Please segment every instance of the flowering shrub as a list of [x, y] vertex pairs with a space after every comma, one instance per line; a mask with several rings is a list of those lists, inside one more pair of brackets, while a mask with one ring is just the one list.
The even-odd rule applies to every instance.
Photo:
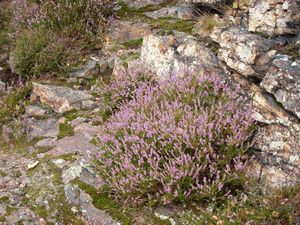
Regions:
[[14, 18], [13, 24], [16, 33], [20, 33], [24, 29], [32, 30], [37, 26], [44, 25], [48, 28], [62, 30], [77, 33], [75, 32], [92, 33], [102, 32], [106, 21], [106, 17], [110, 15], [117, 1], [105, 0], [58, 0], [60, 1], [52, 0], [39, 1], [19, 0], [13, 0]]
[[137, 88], [142, 84], [147, 84], [151, 85], [155, 81], [151, 77], [143, 74], [143, 70], [142, 67], [139, 71], [130, 69], [130, 73], [125, 73], [119, 72], [119, 78], [113, 77], [106, 83], [101, 81], [100, 88], [100, 93], [98, 93], [101, 98], [101, 104], [102, 102], [100, 113], [103, 121], [106, 121], [112, 115], [119, 110], [122, 105], [127, 102], [131, 100]]
[[101, 172], [112, 192], [116, 197], [126, 199], [136, 203], [146, 203], [153, 204], [158, 203], [199, 201], [209, 199], [215, 199], [221, 195], [227, 194], [239, 187], [240, 178], [247, 161], [244, 156], [247, 148], [247, 141], [251, 135], [253, 128], [253, 120], [251, 116], [251, 107], [245, 103], [245, 100], [232, 91], [215, 76], [211, 75], [204, 75], [199, 77], [193, 76], [173, 80], [160, 85], [140, 84], [138, 88], [133, 95], [132, 100], [120, 107], [119, 111], [112, 116], [105, 125], [105, 133], [101, 139], [102, 146], [99, 156]]
[[[42, 1], [32, 0], [15, 0], [12, 2], [13, 6], [12, 32], [13, 30], [13, 64], [19, 74], [26, 78], [46, 73], [68, 72], [72, 66], [77, 66], [84, 55], [92, 51], [95, 46], [101, 46], [103, 33], [106, 29], [107, 25], [107, 19], [113, 11], [117, 1], [105, 0], [46, 0]], [[24, 51], [28, 47], [28, 52]], [[80, 57], [77, 56], [80, 51]]]

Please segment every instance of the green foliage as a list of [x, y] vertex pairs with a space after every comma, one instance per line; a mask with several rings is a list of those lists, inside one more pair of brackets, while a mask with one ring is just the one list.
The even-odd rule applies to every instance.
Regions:
[[25, 86], [14, 88], [16, 89], [12, 91], [5, 95], [3, 100], [0, 104], [0, 124], [3, 124], [8, 122], [14, 119], [15, 118], [17, 118], [25, 112], [25, 108], [28, 103], [28, 99], [31, 89], [30, 85], [25, 85]]
[[[291, 188], [285, 188], [274, 193], [272, 191], [265, 194], [262, 194], [255, 181], [255, 186], [251, 186], [252, 189], [242, 193], [235, 197], [224, 197], [223, 202], [221, 205], [210, 206], [193, 213], [188, 213], [182, 216], [180, 220], [182, 224], [196, 225], [209, 224], [238, 225], [250, 224], [257, 225], [263, 224], [268, 225], [276, 224], [289, 225], [297, 224], [299, 222], [300, 210], [300, 185], [297, 185]], [[207, 208], [212, 208], [212, 211], [207, 210]]]
[[123, 46], [127, 49], [135, 48], [140, 47], [143, 43], [143, 38], [139, 38], [141, 39], [136, 39], [132, 40], [122, 43]]
[[14, 59], [14, 67], [17, 73], [21, 75], [22, 77], [27, 78], [38, 76], [38, 75], [50, 72], [55, 73], [63, 70], [63, 66], [64, 60], [66, 56], [64, 52], [64, 47], [63, 43], [56, 42], [50, 37], [54, 37], [52, 33], [42, 29], [37, 29], [33, 31], [26, 31], [22, 32], [17, 40], [13, 53]]
[[76, 180], [75, 183], [79, 185], [78, 186], [92, 197], [94, 206], [102, 210], [104, 210], [108, 211], [111, 216], [116, 219], [122, 222], [122, 224], [126, 225], [130, 225], [132, 224], [132, 220], [129, 216], [124, 213], [125, 210], [116, 203], [113, 199], [109, 197], [108, 192], [107, 192], [104, 187], [103, 189], [99, 191], [93, 187], [80, 181], [81, 180]]
[[[101, 46], [103, 34], [106, 30], [107, 24], [106, 16], [110, 16], [113, 12], [114, 2], [107, 0], [98, 1], [96, 0], [63, 0], [57, 1], [48, 0], [44, 1], [18, 1], [14, 2], [14, 18], [12, 22], [13, 32], [14, 50], [13, 52], [14, 58], [13, 62], [16, 72], [24, 78], [31, 78], [46, 74], [64, 74], [70, 71], [72, 66], [74, 68], [80, 63], [80, 59], [88, 53]], [[78, 52], [82, 54], [78, 58]]]

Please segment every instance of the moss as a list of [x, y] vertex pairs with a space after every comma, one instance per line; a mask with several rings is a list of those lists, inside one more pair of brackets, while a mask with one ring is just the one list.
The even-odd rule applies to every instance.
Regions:
[[93, 187], [77, 179], [78, 180], [74, 180], [74, 184], [75, 183], [84, 191], [92, 197], [93, 201], [93, 205], [99, 209], [103, 210], [108, 211], [111, 216], [117, 220], [121, 221], [123, 225], [130, 225], [133, 223], [132, 220], [124, 211], [126, 212], [127, 211], [115, 203], [115, 201], [108, 196], [105, 190], [99, 191]]
[[9, 197], [5, 195], [0, 197], [0, 202], [3, 203], [7, 203], [9, 201]]
[[[29, 171], [28, 175], [31, 180], [30, 184], [26, 186], [24, 190], [27, 194], [22, 203], [24, 205], [31, 208], [35, 212], [41, 217], [45, 219], [50, 218], [53, 220], [61, 222], [63, 224], [74, 224], [81, 225], [83, 224], [80, 218], [80, 215], [75, 215], [72, 211], [70, 205], [65, 197], [64, 191], [64, 187], [61, 176], [62, 176], [61, 171], [57, 166], [48, 159], [50, 158], [45, 158], [37, 167]], [[36, 204], [37, 199], [48, 196], [52, 196], [48, 200], [48, 206], [47, 210], [43, 205]]]
[[195, 21], [182, 20], [170, 17], [163, 17], [156, 20], [151, 21], [150, 24], [153, 28], [158, 29], [162, 29], [168, 31], [176, 30], [179, 31], [188, 33], [192, 33], [194, 24], [195, 24]]
[[65, 137], [74, 135], [74, 132], [73, 127], [68, 124], [68, 122], [66, 122], [59, 125], [59, 133], [57, 137], [59, 138], [57, 139], [61, 139]]
[[143, 38], [138, 38], [140, 39], [129, 40], [131, 41], [123, 42], [122, 44], [126, 49], [137, 48], [141, 46], [142, 46], [143, 42]]

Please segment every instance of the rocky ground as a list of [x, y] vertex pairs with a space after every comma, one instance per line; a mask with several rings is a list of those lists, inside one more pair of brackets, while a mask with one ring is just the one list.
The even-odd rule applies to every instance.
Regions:
[[[169, 224], [182, 224], [174, 214], [174, 210], [162, 209], [152, 210], [145, 208], [138, 211], [120, 207], [111, 203], [109, 199], [97, 192], [102, 183], [97, 173], [97, 163], [94, 159], [97, 149], [97, 141], [101, 131], [99, 112], [101, 105], [97, 96], [98, 89], [97, 78], [109, 75], [121, 76], [127, 72], [133, 71], [141, 65], [150, 73], [156, 74], [158, 79], [163, 80], [184, 68], [216, 73], [234, 87], [241, 86], [241, 92], [253, 103], [258, 129], [253, 150], [256, 154], [256, 160], [249, 168], [249, 172], [262, 181], [262, 185], [277, 187], [293, 184], [300, 181], [300, 58], [299, 21], [297, 13], [300, 8], [299, 1], [257, 1], [253, 3], [246, 1], [236, 9], [230, 9], [223, 15], [223, 9], [218, 9], [218, 4], [223, 1], [182, 1], [178, 3], [160, 0], [136, 1], [127, 0], [120, 10], [118, 18], [112, 22], [106, 39], [105, 48], [98, 54], [90, 57], [82, 68], [70, 74], [67, 80], [60, 81], [39, 81], [32, 84], [32, 89], [25, 113], [20, 120], [3, 125], [0, 147], [0, 224]], [[205, 19], [214, 21], [214, 30], [200, 25], [201, 18], [206, 17], [203, 13], [203, 5], [195, 5], [190, 3], [205, 3], [205, 10], [216, 12], [216, 16]], [[4, 91], [6, 85], [0, 81], [0, 90]]]

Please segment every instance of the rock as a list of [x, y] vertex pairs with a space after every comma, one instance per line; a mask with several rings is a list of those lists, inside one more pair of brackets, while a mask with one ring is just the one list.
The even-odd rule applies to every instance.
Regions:
[[105, 44], [110, 48], [111, 48], [111, 43], [113, 42], [117, 42], [121, 43], [142, 38], [153, 33], [150, 25], [146, 23], [140, 22], [133, 22], [118, 20], [114, 20], [108, 31], [108, 43]]
[[235, 70], [239, 73], [247, 77], [256, 77], [261, 79], [265, 70], [267, 70], [268, 65], [271, 61], [276, 51], [270, 50], [272, 43], [270, 40], [266, 39], [254, 34], [252, 34], [243, 29], [233, 27], [235, 28], [224, 28], [226, 29], [219, 28], [215, 29], [211, 34], [211, 38], [220, 45], [220, 48], [218, 56], [227, 64], [227, 66]]
[[76, 178], [80, 177], [80, 175], [82, 171], [82, 167], [79, 165], [75, 165], [77, 166], [73, 166], [62, 172], [62, 179], [63, 183], [67, 184], [68, 183]]
[[249, 10], [249, 31], [256, 32], [261, 32], [271, 36], [275, 35], [294, 34], [299, 33], [300, 29], [300, 14], [299, 16], [300, 5], [298, 0], [258, 0]]
[[256, 177], [263, 182], [263, 186], [274, 188], [292, 185], [300, 181], [300, 162], [299, 158], [300, 152], [300, 126], [298, 118], [285, 110], [276, 101], [272, 96], [250, 81], [245, 78], [244, 76], [233, 73], [231, 77], [241, 86], [242, 93], [249, 98], [250, 103], [252, 103], [254, 119], [258, 122], [256, 131], [254, 137], [254, 142], [253, 149], [255, 152], [256, 159], [247, 169], [249, 174]]
[[186, 3], [192, 3], [201, 5], [205, 5], [214, 6], [220, 3], [225, 3], [228, 1], [224, 0], [182, 0], [179, 2]]
[[33, 162], [29, 164], [28, 163], [27, 169], [29, 169], [27, 170], [32, 169], [39, 165], [39, 161], [35, 161]]
[[59, 132], [59, 124], [57, 120], [51, 118], [43, 120], [32, 118], [25, 118], [23, 122], [25, 131], [26, 132], [29, 139], [30, 140], [40, 137], [49, 138], [56, 138]]
[[83, 66], [80, 70], [73, 72], [69, 75], [71, 79], [72, 78], [90, 78], [96, 71], [97, 73], [97, 61], [92, 59], [91, 59], [87, 61], [86, 65]]
[[86, 224], [97, 225], [101, 224], [102, 225], [119, 225], [121, 224], [113, 220], [111, 216], [106, 213], [105, 211], [97, 209], [93, 204], [92, 205], [93, 200], [90, 196], [82, 191], [80, 193], [81, 211], [84, 218], [85, 216], [86, 220]]
[[54, 110], [55, 112], [62, 113], [75, 109], [80, 110], [82, 107], [82, 102], [86, 100], [93, 100], [92, 96], [81, 91], [75, 90], [67, 87], [57, 86], [44, 85], [36, 83], [33, 83], [33, 95], [37, 96], [42, 104], [44, 104], [48, 106]]
[[141, 64], [151, 72], [157, 76], [160, 80], [164, 80], [171, 76], [172, 74], [179, 75], [183, 73], [183, 68], [196, 69], [213, 69], [217, 64], [217, 59], [210, 49], [206, 48], [203, 44], [199, 43], [195, 38], [191, 36], [181, 32], [175, 32], [174, 35], [162, 36], [154, 35], [150, 35], [144, 38], [144, 42], [142, 46], [141, 53]]
[[63, 159], [55, 159], [57, 160], [53, 160], [53, 162], [58, 168], [62, 169], [69, 163]]
[[189, 5], [177, 5], [179, 6], [168, 7], [162, 8], [156, 11], [148, 12], [144, 14], [151, 18], [156, 19], [163, 17], [172, 17], [184, 20], [191, 20], [195, 18], [195, 9], [193, 6]]
[[94, 109], [97, 105], [97, 103], [95, 101], [91, 100], [85, 100], [81, 102], [83, 103], [82, 104], [81, 108], [84, 110]]
[[69, 154], [68, 153], [72, 154], [76, 154], [78, 153], [84, 155], [87, 160], [90, 160], [95, 152], [97, 152], [97, 146], [93, 145], [91, 142], [92, 138], [96, 137], [101, 134], [102, 130], [100, 126], [92, 126], [91, 124], [83, 123], [82, 124], [76, 125], [74, 128], [74, 135], [70, 137], [66, 137], [62, 139], [57, 140], [53, 149], [48, 152], [47, 153], [47, 154], [54, 155]]
[[48, 112], [47, 111], [39, 106], [35, 105], [30, 105], [26, 107], [26, 114], [30, 117], [39, 117], [46, 116], [44, 115]]
[[7, 143], [9, 143], [10, 139], [12, 136], [14, 132], [12, 128], [6, 125], [3, 125], [2, 128], [2, 136], [3, 140]]
[[34, 146], [37, 147], [55, 147], [55, 143], [57, 139], [55, 138], [46, 138], [44, 139], [43, 139], [37, 142]]
[[266, 75], [260, 85], [263, 88], [270, 93], [274, 95], [277, 101], [280, 102], [285, 109], [295, 114], [300, 120], [300, 65], [297, 63], [291, 60], [286, 56], [278, 56], [272, 63]]
[[65, 194], [70, 204], [77, 206], [80, 210], [84, 219], [85, 224], [97, 225], [101, 224], [102, 225], [118, 225], [121, 224], [115, 221], [104, 211], [98, 209], [92, 204], [93, 200], [88, 194], [83, 191], [78, 187], [72, 184], [66, 184], [64, 187]]
[[6, 87], [5, 82], [4, 84], [1, 80], [0, 82], [0, 92], [5, 92], [6, 91]]
[[133, 8], [139, 8], [144, 7], [150, 5], [157, 5], [165, 2], [165, 0], [125, 0], [124, 2], [129, 6]]

